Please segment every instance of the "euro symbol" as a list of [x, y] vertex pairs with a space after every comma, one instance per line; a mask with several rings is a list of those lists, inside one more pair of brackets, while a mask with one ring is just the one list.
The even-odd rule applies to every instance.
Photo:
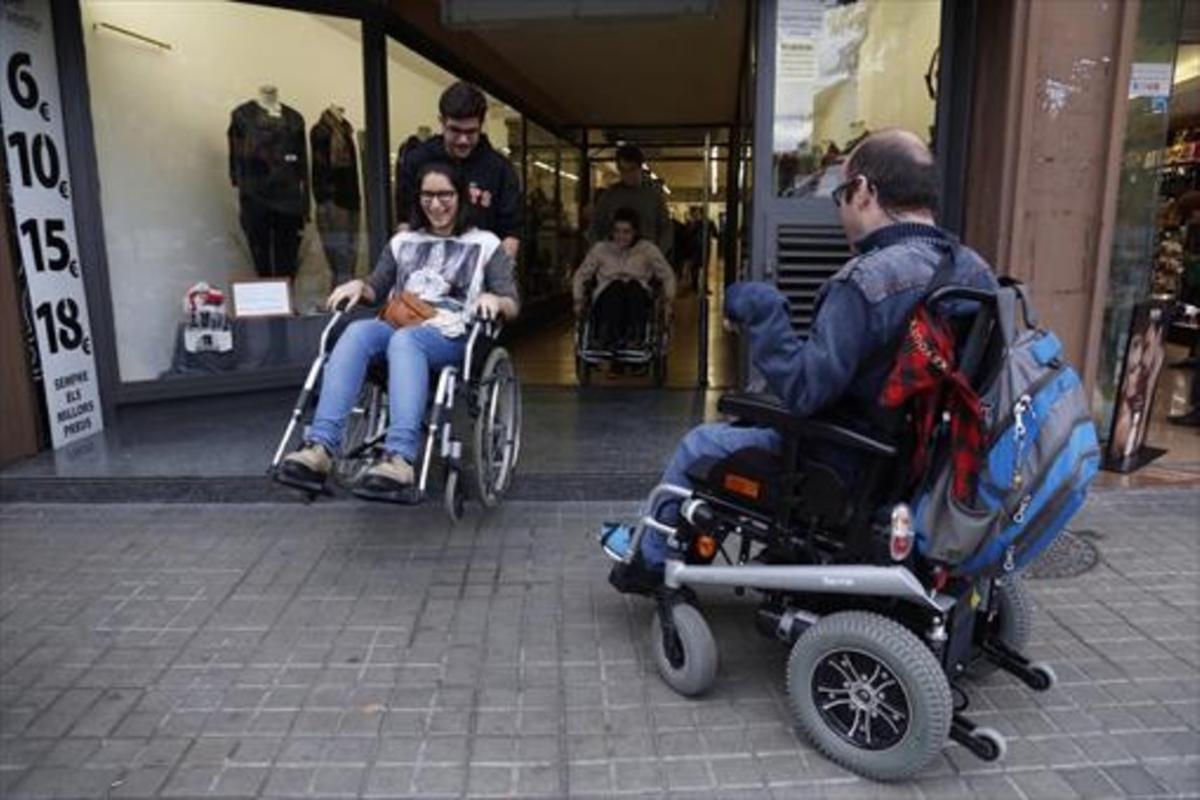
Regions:
[[59, 183], [58, 190], [61, 197], [65, 199], [69, 199], [70, 195], [69, 186], [67, 181], [63, 181]]
[[79, 277], [80, 274], [78, 262], [76, 260], [72, 260], [69, 265], [69, 270], [70, 274], [74, 277]]
[[90, 341], [90, 337], [85, 337], [82, 344], [82, 349], [85, 354], [91, 355], [92, 353]]
[[43, 120], [48, 121], [51, 119], [50, 112], [50, 108], [48, 102], [42, 102], [39, 106], [39, 114]]

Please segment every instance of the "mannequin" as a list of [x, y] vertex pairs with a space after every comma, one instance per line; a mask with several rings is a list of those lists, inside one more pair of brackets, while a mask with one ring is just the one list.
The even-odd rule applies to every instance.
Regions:
[[278, 95], [278, 89], [273, 85], [267, 84], [260, 87], [257, 99], [259, 105], [271, 115], [277, 117], [282, 115], [282, 107]]
[[263, 84], [255, 97], [232, 110], [228, 132], [230, 181], [238, 189], [239, 220], [248, 242], [256, 272], [261, 277], [294, 277], [297, 270], [301, 231], [309, 214], [310, 190], [304, 119], [298, 112], [280, 101], [279, 92], [275, 85]]
[[361, 204], [359, 185], [357, 151], [354, 128], [345, 117], [344, 107], [330, 104], [310, 131], [310, 143], [312, 151], [312, 183], [317, 215], [317, 226], [331, 273], [332, 284], [336, 286], [354, 277], [356, 263]]

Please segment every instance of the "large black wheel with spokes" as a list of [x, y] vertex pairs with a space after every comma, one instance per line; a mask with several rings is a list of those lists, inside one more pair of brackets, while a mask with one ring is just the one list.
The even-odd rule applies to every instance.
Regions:
[[837, 763], [865, 777], [883, 781], [903, 780], [918, 774], [938, 755], [946, 741], [953, 713], [952, 695], [946, 678], [935, 656], [914, 634], [896, 622], [871, 612], [840, 612], [821, 619], [796, 640], [788, 663], [788, 692], [797, 723], [821, 752]]

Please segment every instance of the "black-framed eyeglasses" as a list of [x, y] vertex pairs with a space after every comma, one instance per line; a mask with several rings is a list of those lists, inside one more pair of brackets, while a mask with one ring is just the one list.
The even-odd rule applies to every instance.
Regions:
[[424, 204], [431, 205], [436, 201], [444, 205], [448, 204], [454, 200], [457, 196], [457, 192], [452, 190], [440, 191], [429, 191], [421, 190], [419, 194], [420, 201]]
[[863, 176], [859, 175], [855, 175], [833, 189], [831, 193], [831, 197], [836, 207], [840, 207], [848, 200], [852, 189], [857, 186], [860, 180]]

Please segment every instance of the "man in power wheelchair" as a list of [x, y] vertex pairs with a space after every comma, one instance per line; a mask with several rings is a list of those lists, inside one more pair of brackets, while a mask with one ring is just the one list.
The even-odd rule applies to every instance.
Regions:
[[[726, 396], [718, 407], [737, 421], [701, 425], [686, 435], [635, 526], [606, 524], [601, 546], [616, 560], [609, 579], [619, 591], [650, 595], [658, 606], [650, 627], [651, 652], [664, 680], [683, 695], [701, 694], [715, 682], [718, 651], [690, 586], [717, 585], [761, 591], [760, 630], [793, 646], [787, 673], [787, 690], [799, 725], [827, 757], [869, 778], [894, 781], [919, 773], [940, 751], [948, 735], [985, 760], [1002, 756], [1005, 742], [997, 732], [977, 727], [961, 714], [968, 700], [949, 681], [1000, 666], [1038, 690], [1051, 686], [1054, 673], [1017, 653], [1029, 635], [1031, 606], [1016, 576], [974, 581], [956, 577], [916, 553], [907, 501], [914, 477], [908, 473], [917, 437], [904, 417], [880, 412], [879, 397], [891, 380], [919, 301], [955, 319], [957, 364], [973, 385], [979, 385], [995, 356], [991, 319], [997, 283], [985, 261], [935, 226], [938, 178], [932, 155], [916, 136], [900, 130], [872, 134], [855, 149], [833, 198], [857, 255], [823, 288], [810, 337], [802, 342], [790, 328], [786, 300], [770, 285], [737, 283], [726, 293], [726, 321], [747, 336], [751, 361], [776, 397]], [[926, 460], [928, 468], [960, 454], [940, 440]], [[941, 422], [944, 404], [929, 418]], [[719, 554], [730, 566], [712, 564]]]
[[676, 290], [676, 277], [655, 243], [640, 237], [640, 218], [634, 209], [623, 207], [614, 211], [609, 239], [593, 245], [573, 277], [574, 310], [577, 321], [576, 350], [577, 375], [581, 385], [588, 385], [593, 368], [607, 363], [619, 369], [628, 366], [639, 368], [649, 367], [656, 385], [664, 382], [672, 303]]
[[[377, 319], [360, 319], [345, 326], [324, 363], [329, 338], [339, 321], [331, 322], [273, 464], [273, 475], [281, 482], [311, 492], [321, 491], [338, 460], [354, 462], [377, 448], [376, 456], [350, 487], [359, 497], [414, 503], [424, 490], [437, 433], [442, 436], [442, 454], [450, 459], [446, 490], [447, 507], [453, 517], [461, 513], [462, 491], [457, 470], [460, 446], [451, 436], [448, 417], [458, 387], [465, 387], [476, 423], [476, 466], [483, 500], [491, 506], [506, 487], [515, 462], [519, 435], [519, 387], [507, 353], [493, 343], [500, 319], [514, 319], [519, 309], [512, 261], [494, 234], [467, 226], [466, 188], [455, 167], [431, 162], [419, 171], [410, 229], [395, 235], [368, 279], [348, 281], [332, 290], [327, 306], [340, 313], [361, 303], [387, 299]], [[281, 457], [320, 377], [317, 406], [300, 449]], [[419, 477], [415, 469], [421, 452], [421, 425], [426, 413], [431, 373], [437, 373], [437, 385]]]

